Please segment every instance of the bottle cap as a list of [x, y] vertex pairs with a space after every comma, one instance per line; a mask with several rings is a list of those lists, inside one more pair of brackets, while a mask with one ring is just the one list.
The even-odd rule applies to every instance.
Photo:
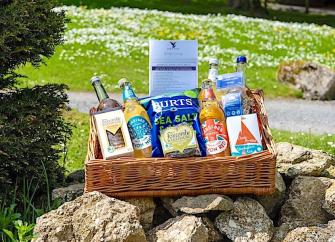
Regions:
[[219, 65], [219, 60], [215, 58], [210, 58], [209, 60], [209, 64], [214, 64]]
[[236, 63], [247, 63], [247, 60], [246, 56], [238, 56], [236, 60]]
[[90, 81], [92, 85], [93, 84], [96, 82], [100, 82], [100, 78], [97, 76], [93, 76]]
[[122, 87], [126, 84], [124, 83], [129, 83], [129, 80], [126, 78], [121, 78], [118, 82], [119, 89], [120, 88], [124, 88]]

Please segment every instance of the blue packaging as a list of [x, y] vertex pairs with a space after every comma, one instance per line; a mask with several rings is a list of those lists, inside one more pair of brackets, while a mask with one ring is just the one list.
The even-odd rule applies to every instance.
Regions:
[[152, 142], [152, 157], [172, 157], [177, 158], [195, 156], [206, 156], [206, 149], [204, 140], [202, 136], [199, 115], [200, 108], [197, 97], [199, 92], [196, 88], [193, 90], [189, 90], [182, 93], [163, 96], [151, 97], [143, 99], [140, 102], [147, 110], [152, 126], [151, 132]]
[[218, 92], [222, 95], [220, 98], [222, 107], [226, 117], [242, 115], [243, 113], [243, 88], [245, 87], [244, 82], [244, 77], [242, 72], [237, 72], [221, 75], [217, 81], [217, 88]]

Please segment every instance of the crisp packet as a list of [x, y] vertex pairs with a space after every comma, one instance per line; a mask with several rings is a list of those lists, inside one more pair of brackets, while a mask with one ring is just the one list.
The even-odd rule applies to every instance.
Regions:
[[200, 92], [196, 89], [177, 94], [173, 94], [147, 98], [141, 100], [141, 104], [146, 108], [152, 124], [151, 137], [152, 135], [152, 157], [172, 157], [177, 158], [195, 156], [206, 156], [206, 149], [204, 140], [201, 131], [201, 126], [198, 115], [200, 109], [197, 97]]

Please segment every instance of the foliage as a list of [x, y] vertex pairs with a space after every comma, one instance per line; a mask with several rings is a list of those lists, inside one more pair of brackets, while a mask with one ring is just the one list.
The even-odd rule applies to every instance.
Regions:
[[49, 196], [49, 191], [58, 183], [63, 181], [63, 175], [64, 169], [57, 163], [64, 149], [66, 142], [71, 134], [71, 128], [69, 124], [65, 122], [61, 112], [66, 108], [67, 100], [67, 96], [65, 92], [66, 85], [46, 85], [44, 86], [36, 86], [30, 89], [26, 88], [0, 93], [0, 182], [0, 198], [4, 198], [6, 194], [12, 195], [15, 190], [17, 193], [17, 200], [22, 202], [32, 191], [35, 197], [42, 194]]
[[56, 200], [52, 202], [52, 206], [47, 210], [41, 209], [36, 209], [31, 202], [35, 199], [32, 195], [31, 197], [24, 197], [24, 201], [23, 203], [25, 207], [31, 207], [35, 210], [27, 213], [29, 209], [23, 211], [27, 214], [23, 215], [17, 211], [16, 203], [13, 203], [7, 207], [5, 207], [5, 203], [0, 204], [0, 242], [26, 242], [30, 241], [35, 237], [33, 231], [35, 224], [35, 220], [36, 216], [40, 216], [44, 213], [53, 209], [55, 209], [60, 206], [60, 201]]
[[62, 42], [62, 37], [65, 27], [65, 20], [63, 12], [57, 12], [53, 11], [55, 4], [54, 0], [47, 1], [41, 0], [9, 0], [5, 1], [0, 1], [0, 84], [0, 89], [13, 85], [17, 80], [17, 76], [14, 71], [18, 67], [28, 62], [38, 67], [43, 57], [50, 57], [54, 52], [55, 46]]

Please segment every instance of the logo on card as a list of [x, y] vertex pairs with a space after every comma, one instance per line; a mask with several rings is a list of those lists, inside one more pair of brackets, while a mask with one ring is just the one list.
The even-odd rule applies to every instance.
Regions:
[[170, 40], [170, 43], [172, 47], [173, 50], [176, 46], [176, 42], [171, 42]]
[[176, 51], [181, 49], [176, 46], [177, 42], [175, 41], [169, 41], [168, 44], [169, 42], [167, 50], [171, 51], [172, 50]]

